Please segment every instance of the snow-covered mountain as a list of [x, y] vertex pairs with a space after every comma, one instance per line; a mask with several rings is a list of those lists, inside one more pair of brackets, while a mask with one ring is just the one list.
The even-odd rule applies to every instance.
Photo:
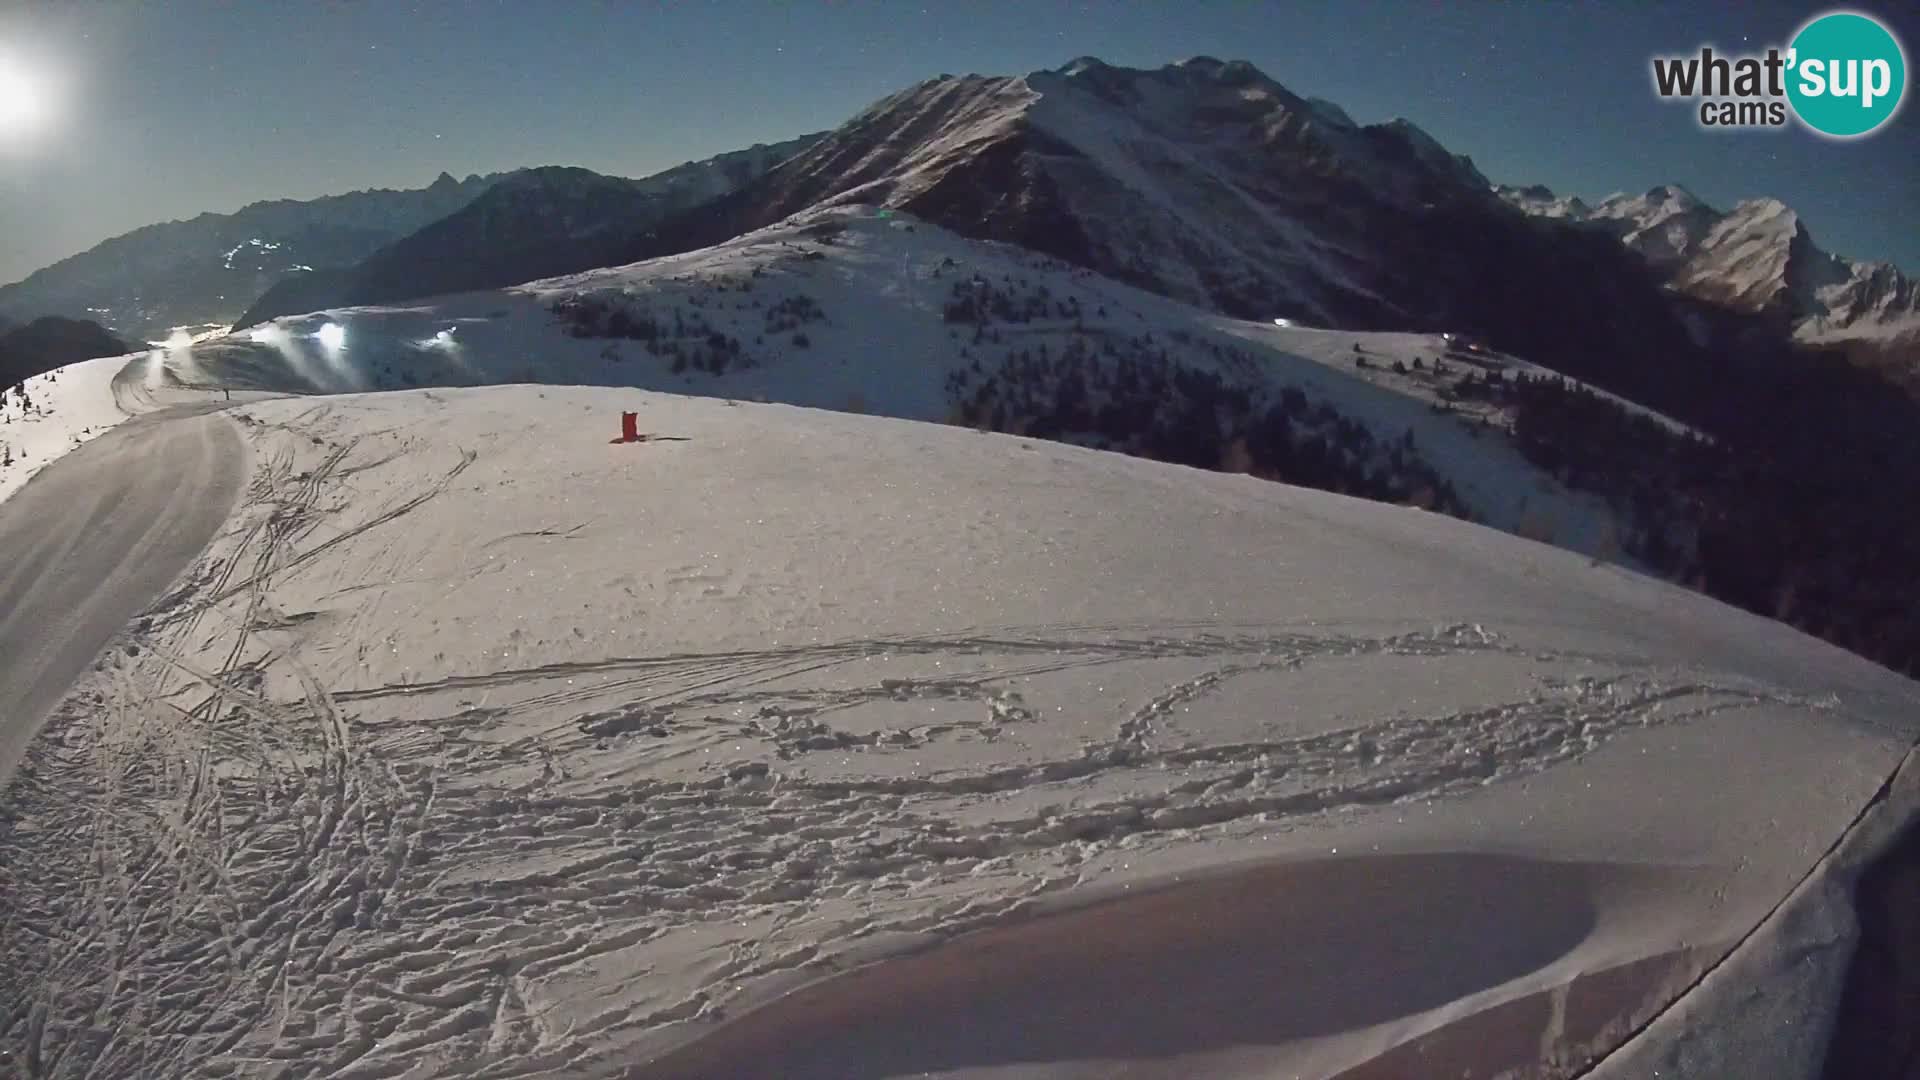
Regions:
[[815, 134], [690, 162], [640, 180], [608, 176], [580, 168], [550, 167], [525, 170], [505, 179], [457, 211], [379, 249], [351, 267], [290, 275], [261, 296], [235, 323], [244, 328], [275, 317], [337, 306], [388, 303], [441, 294], [495, 287], [620, 263], [637, 234], [666, 218], [747, 184], [821, 137]]
[[1543, 371], [1509, 355], [1456, 360], [1438, 334], [1317, 330], [1232, 319], [1126, 285], [1017, 246], [966, 239], [900, 211], [848, 204], [813, 209], [722, 244], [678, 256], [411, 304], [349, 308], [277, 319], [246, 332], [159, 354], [171, 381], [329, 393], [517, 381], [618, 385], [770, 401], [960, 424], [1115, 449], [1207, 468], [1226, 467], [1367, 497], [1426, 505], [1604, 558], [1623, 559], [1633, 540], [1604, 499], [1573, 491], [1525, 459], [1506, 435], [1513, 418], [1490, 382]]
[[[1722, 215], [1707, 206], [1689, 191], [1677, 185], [1664, 185], [1637, 197], [1618, 192], [1604, 200], [1587, 215], [1586, 219], [1611, 223], [1626, 244], [1660, 270], [1671, 272], [1697, 253], [1700, 245]], [[1568, 201], [1566, 217], [1578, 221], [1580, 203], [1578, 198]]]
[[1247, 64], [1201, 57], [1151, 70], [1119, 68], [1091, 58], [1023, 76], [943, 76], [888, 96], [828, 134], [693, 164], [631, 187], [577, 170], [540, 170], [461, 213], [373, 253], [351, 271], [329, 272], [321, 260], [253, 305], [242, 321], [521, 281], [708, 247], [821, 204], [899, 208], [973, 238], [1010, 241], [1163, 295], [1242, 318], [1286, 317], [1320, 326], [1412, 330], [1465, 329], [1560, 369], [1591, 374], [1625, 355], [1670, 355], [1687, 347], [1687, 330], [1635, 258], [1585, 231], [1512, 214], [1473, 165], [1407, 121], [1361, 126], [1332, 103], [1302, 98]]
[[1795, 212], [1776, 199], [1757, 199], [1740, 202], [1733, 210], [1717, 218], [1685, 261], [1675, 269], [1673, 283], [1686, 294], [1741, 310], [1797, 316], [1818, 305], [1821, 291], [1848, 278], [1845, 262], [1819, 249]]
[[1155, 292], [1242, 318], [1286, 317], [1322, 326], [1477, 330], [1502, 347], [1562, 366], [1592, 369], [1613, 358], [1686, 348], [1686, 332], [1636, 258], [1589, 232], [1517, 216], [1493, 196], [1478, 169], [1406, 121], [1360, 127], [1338, 108], [1302, 98], [1245, 63], [1198, 58], [1152, 70], [1118, 68], [1090, 58], [1020, 77], [941, 76], [881, 100], [757, 182], [665, 224], [627, 254], [631, 261], [707, 247], [817, 205], [862, 204], [904, 209], [964, 235], [1012, 242]]
[[1842, 347], [1855, 356], [1909, 378], [1920, 376], [1920, 285], [1891, 264], [1850, 260], [1819, 248], [1798, 212], [1775, 198], [1743, 200], [1728, 211], [1718, 211], [1678, 185], [1664, 185], [1637, 196], [1618, 193], [1589, 208], [1577, 198], [1557, 198], [1545, 187], [1518, 188], [1501, 185], [1494, 189], [1503, 199], [1531, 214], [1593, 224], [1603, 228], [1639, 254], [1676, 290], [1694, 299], [1783, 322], [1801, 342]]
[[499, 174], [458, 180], [444, 173], [429, 187], [409, 190], [369, 190], [310, 200], [278, 200], [255, 203], [229, 214], [206, 213], [190, 219], [153, 225], [116, 237], [0, 289], [0, 313], [21, 322], [44, 315], [89, 318], [132, 340], [158, 340], [175, 326], [230, 323], [267, 287], [295, 268], [348, 265], [384, 245], [460, 208], [501, 178]]
[[1593, 209], [1578, 196], [1560, 197], [1543, 185], [1535, 185], [1524, 188], [1496, 185], [1496, 190], [1502, 198], [1519, 206], [1535, 216], [1583, 221], [1591, 215]]

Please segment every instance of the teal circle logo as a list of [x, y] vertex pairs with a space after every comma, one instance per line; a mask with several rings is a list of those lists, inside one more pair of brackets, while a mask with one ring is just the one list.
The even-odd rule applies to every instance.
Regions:
[[1787, 95], [1799, 119], [1816, 132], [1839, 139], [1864, 135], [1884, 125], [1898, 110], [1904, 94], [1906, 78], [1905, 56], [1899, 42], [1885, 26], [1868, 16], [1852, 12], [1834, 12], [1814, 18], [1800, 30], [1789, 45]]

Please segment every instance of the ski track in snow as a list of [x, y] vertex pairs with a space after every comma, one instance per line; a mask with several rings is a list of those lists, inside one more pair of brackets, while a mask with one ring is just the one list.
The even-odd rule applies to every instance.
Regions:
[[[989, 632], [508, 668], [331, 694], [303, 658], [303, 618], [273, 608], [271, 586], [350, 538], [398, 528], [473, 461], [467, 451], [434, 483], [350, 526], [327, 513], [354, 477], [357, 443], [323, 444], [296, 420], [255, 434], [279, 445], [254, 480], [236, 530], [134, 632], [122, 652], [50, 727], [10, 793], [8, 820], [41, 823], [3, 837], [12, 906], [0, 934], [13, 979], [0, 1003], [0, 1028], [16, 1059], [49, 1076], [395, 1076], [430, 1048], [440, 1075], [525, 1076], [584, 1061], [582, 1048], [724, 1011], [743, 987], [783, 972], [833, 970], [833, 948], [896, 934], [954, 934], [1001, 919], [1072, 883], [1098, 848], [1180, 843], [1187, 830], [1432, 798], [1552, 767], [1624, 731], [1767, 702], [1819, 707], [1763, 688], [1664, 673], [1614, 657], [1538, 654], [1478, 624], [1363, 634], [1210, 625], [1020, 626]], [[1438, 711], [1372, 717], [1272, 740], [1214, 743], [1189, 719], [1244, 681], [1299, 672], [1356, 656], [1464, 663], [1511, 656], [1543, 674], [1527, 696]], [[1074, 748], [1039, 738], [983, 767], [923, 773], [911, 758], [932, 744], [1019, 744], [1079, 682], [1126, 668], [1159, 690], [1091, 723], [1103, 734]], [[646, 994], [598, 1013], [577, 1005], [564, 1029], [527, 1007], [606, 963], [645, 973], [715, 932], [731, 937], [684, 994]], [[382, 707], [399, 699], [424, 722], [382, 724]], [[269, 670], [297, 692], [268, 692]]]
[[[1548, 770], [1627, 732], [1767, 704], [1819, 712], [1828, 702], [1624, 657], [1539, 650], [1499, 625], [1407, 625], [1370, 631], [1192, 623], [1013, 626], [952, 633], [503, 667], [331, 690], [316, 666], [356, 634], [340, 613], [280, 610], [273, 592], [351, 542], [368, 593], [405, 572], [391, 542], [475, 460], [474, 451], [437, 446], [423, 465], [422, 437], [395, 430], [332, 440], [323, 403], [274, 422], [249, 422], [260, 465], [229, 530], [173, 593], [154, 605], [49, 724], [0, 804], [0, 882], [12, 900], [0, 928], [0, 1056], [42, 1076], [389, 1078], [430, 1063], [433, 1075], [505, 1077], [616, 1069], [637, 1040], [679, 1020], [717, 1017], [786, 980], [832, 972], [870, 948], [986, 927], [1103, 872], [1087, 863], [1101, 851], [1171, 847], [1236, 827], [1282, 828], [1343, 811], [1438, 798]], [[1238, 713], [1286, 708], [1288, 680], [1365, 658], [1381, 699], [1262, 738], [1217, 738], [1221, 716], [1236, 733], [1269, 726]], [[354, 516], [360, 476], [394, 461], [428, 475]], [[1415, 709], [1391, 685], [1402, 662], [1456, 697]], [[569, 523], [494, 540], [567, 542]], [[687, 567], [678, 587], [711, 590], [714, 577]], [[917, 756], [939, 749], [945, 768], [925, 768]]]

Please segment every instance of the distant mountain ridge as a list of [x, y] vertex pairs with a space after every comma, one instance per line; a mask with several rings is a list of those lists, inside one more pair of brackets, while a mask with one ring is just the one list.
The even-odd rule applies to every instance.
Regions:
[[298, 266], [341, 266], [462, 207], [508, 173], [457, 179], [444, 173], [433, 184], [421, 189], [361, 191], [309, 200], [276, 200], [253, 203], [231, 214], [204, 213], [193, 218], [151, 225], [111, 239], [0, 288], [0, 315], [20, 321], [48, 314], [91, 319], [132, 340], [158, 340], [173, 326], [227, 323], [240, 314], [267, 287]]
[[[217, 289], [199, 288], [190, 267], [151, 270], [109, 256], [152, 230], [131, 234], [0, 292], [0, 316], [29, 310], [20, 297], [65, 272], [68, 296], [112, 293], [115, 287], [198, 290], [193, 320], [176, 304], [161, 318], [136, 294], [134, 326], [204, 321], [250, 325], [284, 315], [490, 288], [705, 248], [814, 208], [858, 204], [900, 208], [972, 238], [1012, 242], [1133, 285], [1229, 315], [1346, 328], [1470, 331], [1580, 377], [1610, 371], [1614, 386], [1631, 395], [1668, 379], [1675, 360], [1776, 325], [1807, 343], [1904, 347], [1915, 287], [1896, 268], [1838, 260], [1815, 247], [1795, 214], [1776, 203], [1745, 204], [1723, 214], [1676, 186], [1592, 205], [1539, 188], [1503, 188], [1407, 120], [1361, 126], [1334, 103], [1299, 96], [1245, 62], [1196, 57], [1154, 69], [1122, 68], [1085, 56], [1059, 68], [1021, 76], [941, 75], [879, 100], [833, 131], [752, 147], [634, 181], [561, 166], [458, 181], [447, 175], [417, 193], [365, 193], [309, 203], [261, 203], [237, 215], [281, 213], [311, 231], [296, 243], [251, 235], [220, 249]], [[376, 224], [355, 213], [379, 195], [445, 211], [398, 231], [392, 206]], [[1674, 303], [1675, 292], [1732, 314], [1732, 329], [1701, 330], [1702, 314]], [[118, 306], [93, 308], [110, 326]], [[324, 259], [289, 251], [327, 247]], [[240, 283], [261, 287], [237, 303]], [[185, 229], [218, 216], [153, 229]]]
[[821, 137], [816, 134], [772, 144], [763, 144], [682, 165], [640, 180], [602, 175], [582, 168], [552, 167], [524, 170], [504, 179], [462, 208], [370, 253], [350, 267], [288, 276], [267, 290], [235, 322], [243, 328], [277, 317], [334, 307], [396, 302], [420, 297], [507, 285], [619, 263], [637, 234], [667, 218], [746, 184]]
[[51, 316], [43, 317], [23, 326], [0, 325], [0, 387], [9, 387], [33, 377], [66, 365], [88, 359], [121, 355], [130, 352], [130, 347], [93, 322]]
[[1591, 207], [1576, 198], [1561, 199], [1544, 187], [1517, 188], [1496, 186], [1501, 198], [1531, 214], [1577, 222], [1606, 231], [1642, 257], [1674, 290], [1691, 298], [1777, 321], [1802, 343], [1841, 347], [1853, 358], [1911, 385], [1920, 383], [1920, 285], [1890, 263], [1856, 261], [1820, 249], [1798, 213], [1776, 198], [1742, 200], [1729, 211], [1716, 210], [1679, 185], [1662, 185], [1636, 196], [1618, 193]]

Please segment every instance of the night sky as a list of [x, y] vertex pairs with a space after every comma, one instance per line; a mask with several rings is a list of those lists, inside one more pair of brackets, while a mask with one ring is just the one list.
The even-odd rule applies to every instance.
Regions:
[[[62, 3], [0, 0], [0, 63], [51, 87], [53, 123], [33, 134], [0, 134], [0, 283], [140, 225], [280, 197], [304, 198], [365, 187], [422, 187], [443, 170], [459, 175], [558, 163], [635, 177], [739, 147], [833, 127], [879, 97], [940, 73], [1025, 74], [1089, 54], [1119, 65], [1151, 68], [1196, 54], [1249, 61], [1296, 93], [1333, 99], [1364, 124], [1403, 115], [1475, 161], [1491, 179], [1595, 197], [1677, 181], [1724, 210], [1740, 198], [1772, 194], [1797, 208], [1823, 247], [1920, 270], [1920, 111], [1910, 106], [1872, 138], [1830, 143], [1800, 129], [1715, 134], [1698, 129], [1687, 106], [1656, 101], [1647, 70], [1650, 55], [1780, 45], [1822, 5], [1509, 4], [1440, 2], [1291, 4], [1029, 3], [544, 3]], [[1891, 22], [1913, 61], [1920, 56], [1920, 19], [1889, 3], [1851, 5]]]

